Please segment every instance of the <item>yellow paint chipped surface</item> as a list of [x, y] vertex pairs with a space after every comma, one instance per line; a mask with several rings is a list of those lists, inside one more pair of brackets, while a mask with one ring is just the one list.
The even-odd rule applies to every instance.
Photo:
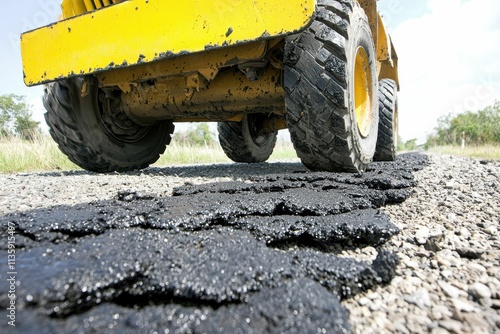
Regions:
[[[103, 70], [143, 63], [187, 53], [201, 52], [209, 48], [240, 44], [265, 38], [275, 37], [301, 30], [311, 22], [315, 8], [316, 0], [221, 0], [216, 2], [204, 0], [128, 0], [61, 21], [49, 26], [23, 34], [21, 45], [26, 85], [34, 85], [64, 77], [92, 73]], [[71, 9], [62, 7], [67, 16]]]

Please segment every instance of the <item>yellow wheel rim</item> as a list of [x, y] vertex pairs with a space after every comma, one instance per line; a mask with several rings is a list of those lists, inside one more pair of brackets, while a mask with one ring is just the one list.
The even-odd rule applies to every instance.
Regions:
[[369, 60], [368, 56], [364, 48], [360, 47], [357, 49], [354, 71], [354, 98], [356, 119], [358, 130], [362, 137], [367, 137], [370, 132], [373, 115], [372, 104], [372, 81]]

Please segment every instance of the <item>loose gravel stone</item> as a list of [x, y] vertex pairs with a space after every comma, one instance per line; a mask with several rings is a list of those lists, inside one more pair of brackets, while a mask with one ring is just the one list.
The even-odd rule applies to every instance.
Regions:
[[471, 296], [477, 299], [487, 299], [491, 298], [491, 290], [485, 285], [481, 283], [478, 282], [473, 284], [469, 287], [469, 292]]
[[451, 320], [444, 320], [439, 322], [439, 325], [445, 329], [452, 333], [457, 333], [457, 334], [462, 332], [462, 324], [460, 321], [449, 319]]
[[457, 298], [462, 295], [466, 295], [465, 292], [464, 292], [448, 283], [444, 281], [437, 281], [438, 284], [441, 288], [447, 297], [456, 298]]
[[[362, 319], [358, 317], [359, 299], [364, 298], [364, 293], [343, 302], [350, 311], [354, 332], [359, 334], [372, 333], [500, 333], [500, 304], [498, 296], [500, 289], [499, 275], [500, 249], [499, 235], [500, 213], [500, 161], [479, 162], [473, 159], [436, 155], [430, 155], [431, 166], [415, 173], [418, 186], [410, 198], [399, 206], [387, 206], [383, 209], [391, 216], [393, 222], [401, 229], [401, 233], [393, 237], [388, 244], [390, 249], [397, 249], [402, 260], [396, 270], [396, 277], [387, 287], [376, 289], [387, 306], [384, 310], [388, 319], [395, 319], [398, 314], [405, 314], [388, 330], [377, 325], [374, 314], [364, 314]], [[418, 293], [424, 285], [431, 303], [429, 310], [423, 317], [428, 317], [430, 324], [424, 325], [420, 313], [427, 308], [423, 300], [418, 298]], [[388, 302], [394, 293], [401, 296], [396, 303]], [[419, 247], [424, 247], [425, 253]]]

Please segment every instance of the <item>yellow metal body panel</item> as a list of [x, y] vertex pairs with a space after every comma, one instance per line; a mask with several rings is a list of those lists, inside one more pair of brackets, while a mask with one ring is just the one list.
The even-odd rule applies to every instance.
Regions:
[[397, 55], [390, 37], [386, 30], [385, 26], [382, 19], [381, 15], [379, 13], [378, 18], [378, 30], [376, 42], [377, 48], [377, 52], [379, 80], [386, 79], [391, 79], [395, 81], [399, 90], [398, 62], [398, 57]]
[[397, 63], [397, 56], [392, 45], [390, 37], [387, 32], [381, 15], [377, 10], [377, 5], [376, 0], [356, 0], [364, 10], [368, 19], [377, 53], [377, 68], [379, 75], [379, 80], [384, 79], [391, 79], [395, 81], [399, 88], [399, 83]]
[[[204, 0], [127, 0], [103, 8], [84, 13], [22, 35], [21, 46], [26, 85], [34, 85], [76, 75], [83, 75], [132, 65], [140, 64], [220, 47], [243, 44], [247, 42], [277, 37], [300, 31], [309, 25], [314, 15], [316, 0], [225, 0], [216, 2]], [[83, 9], [81, 1], [75, 0], [63, 0], [63, 15], [79, 14]], [[86, 7], [91, 5], [84, 1]]]

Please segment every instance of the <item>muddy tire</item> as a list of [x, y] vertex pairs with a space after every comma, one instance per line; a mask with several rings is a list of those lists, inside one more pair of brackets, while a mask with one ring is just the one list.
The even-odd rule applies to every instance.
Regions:
[[121, 172], [145, 168], [156, 161], [170, 142], [174, 127], [173, 123], [169, 121], [164, 121], [148, 127], [140, 126], [133, 122], [123, 113], [119, 112], [118, 100], [107, 95], [98, 88], [95, 79], [91, 77], [69, 79], [53, 83], [46, 87], [43, 103], [46, 109], [45, 118], [50, 130], [50, 134], [59, 146], [60, 150], [74, 163], [87, 170], [97, 172]]
[[292, 141], [299, 157], [308, 168], [315, 170], [359, 172], [365, 170], [367, 165], [372, 161], [377, 141], [378, 129], [378, 85], [376, 67], [376, 55], [371, 32], [367, 17], [361, 7], [354, 1], [320, 0], [315, 19], [310, 28], [299, 34], [286, 38], [285, 55], [284, 82], [287, 119]]
[[374, 161], [395, 161], [397, 149], [398, 129], [397, 93], [397, 85], [393, 80], [387, 79], [382, 79], [379, 84], [379, 125], [377, 145], [374, 157]]
[[219, 122], [218, 127], [219, 141], [221, 146], [228, 158], [235, 162], [254, 163], [263, 162], [267, 160], [272, 153], [276, 143], [277, 135], [277, 131], [270, 133], [263, 133], [259, 127], [261, 123], [262, 118], [267, 116], [259, 114], [246, 114], [241, 122]]

